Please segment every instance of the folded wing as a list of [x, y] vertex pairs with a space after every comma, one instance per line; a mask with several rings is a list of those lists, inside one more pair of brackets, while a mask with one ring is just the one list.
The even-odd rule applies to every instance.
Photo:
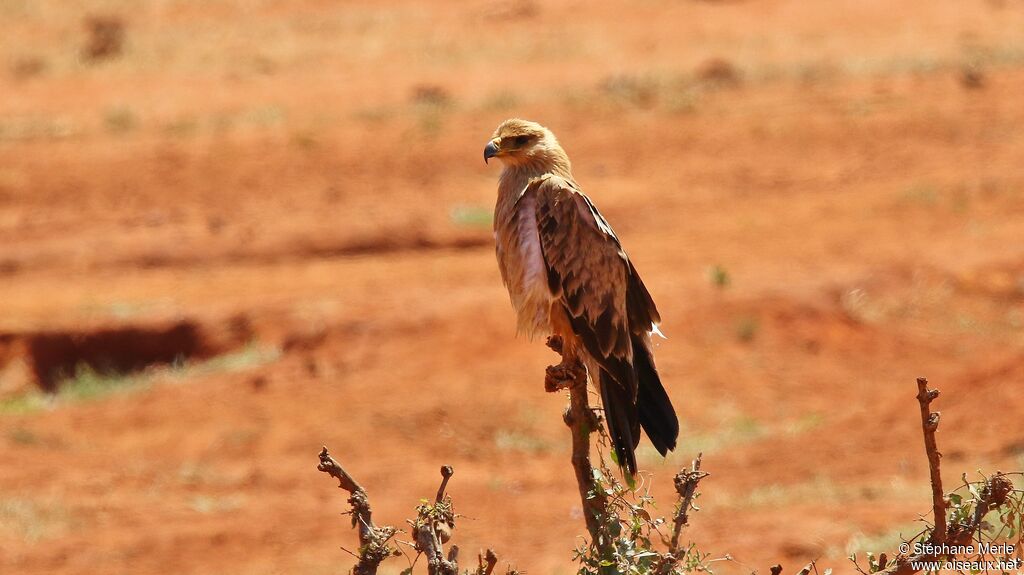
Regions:
[[650, 351], [648, 334], [660, 319], [653, 301], [607, 222], [588, 198], [571, 182], [558, 176], [548, 175], [531, 182], [523, 192], [524, 206], [531, 206], [536, 211], [536, 222], [550, 290], [559, 300], [585, 350], [600, 368], [600, 373], [590, 375], [599, 382], [609, 430], [618, 461], [634, 474], [636, 469], [634, 451], [638, 443], [642, 424], [657, 449], [664, 454], [675, 446], [678, 424], [674, 411], [657, 374]]

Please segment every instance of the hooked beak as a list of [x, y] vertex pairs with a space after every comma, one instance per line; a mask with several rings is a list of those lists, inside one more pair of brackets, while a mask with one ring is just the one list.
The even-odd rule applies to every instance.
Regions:
[[500, 154], [500, 149], [495, 140], [491, 140], [484, 149], [484, 154], [485, 165], [489, 159], [496, 156]]

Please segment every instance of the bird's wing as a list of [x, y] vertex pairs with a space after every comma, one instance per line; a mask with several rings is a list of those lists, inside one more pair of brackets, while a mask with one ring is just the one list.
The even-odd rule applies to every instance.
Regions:
[[569, 318], [574, 332], [599, 368], [591, 377], [599, 383], [609, 432], [618, 462], [632, 474], [636, 471], [635, 451], [642, 425], [661, 454], [675, 447], [678, 425], [674, 410], [654, 367], [648, 334], [656, 330], [660, 317], [652, 299], [610, 226], [594, 205], [573, 182], [553, 174], [530, 181], [519, 198], [518, 209], [532, 212], [535, 217], [541, 253], [551, 294], [561, 302]]
[[537, 227], [551, 291], [564, 305], [574, 330], [586, 350], [620, 387], [631, 401], [635, 402], [637, 389], [636, 375], [632, 366], [633, 352], [630, 335], [632, 315], [639, 312], [642, 329], [648, 330], [657, 313], [647, 291], [637, 277], [614, 232], [596, 208], [574, 183], [557, 176], [549, 175], [532, 181], [525, 189], [522, 198], [530, 197], [536, 213]]

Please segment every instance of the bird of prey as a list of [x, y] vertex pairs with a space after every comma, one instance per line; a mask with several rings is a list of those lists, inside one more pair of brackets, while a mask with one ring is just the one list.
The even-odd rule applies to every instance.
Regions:
[[498, 158], [504, 165], [499, 181], [494, 220], [496, 253], [501, 275], [517, 314], [519, 331], [530, 335], [560, 335], [563, 357], [582, 360], [592, 381], [600, 391], [609, 433], [618, 463], [632, 475], [636, 473], [635, 449], [639, 443], [641, 426], [662, 456], [676, 447], [678, 420], [654, 364], [650, 336], [659, 333], [660, 316], [649, 293], [610, 225], [573, 179], [569, 158], [550, 130], [534, 122], [511, 118], [499, 125], [484, 150], [484, 159]]

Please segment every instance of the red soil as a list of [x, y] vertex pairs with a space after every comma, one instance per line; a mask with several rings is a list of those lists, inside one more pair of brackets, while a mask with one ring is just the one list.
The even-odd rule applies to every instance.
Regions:
[[[377, 519], [401, 525], [419, 499], [434, 493], [441, 463], [456, 468], [450, 489], [462, 518], [454, 536], [464, 551], [492, 545], [502, 559], [534, 573], [573, 573], [570, 552], [582, 530], [561, 416], [565, 398], [543, 393], [543, 368], [556, 359], [541, 343], [514, 338], [514, 319], [493, 260], [490, 230], [477, 221], [492, 205], [498, 169], [480, 162], [481, 148], [498, 122], [511, 115], [535, 119], [553, 128], [573, 158], [577, 178], [615, 227], [660, 306], [668, 339], [657, 349], [658, 362], [684, 425], [680, 448], [666, 461], [640, 454], [668, 514], [673, 472], [702, 450], [709, 477], [688, 535], [706, 551], [733, 556], [723, 572], [764, 572], [776, 561], [793, 570], [812, 559], [848, 572], [847, 551], [893, 544], [930, 505], [913, 378], [926, 374], [943, 393], [940, 440], [946, 474], [1024, 468], [1024, 105], [1024, 12], [1016, 2], [590, 2], [520, 1], [357, 6], [311, 1], [289, 9], [265, 2], [147, 3], [124, 13], [123, 52], [100, 62], [79, 62], [89, 12], [49, 0], [0, 7], [4, 41], [0, 112], [0, 393], [34, 386], [26, 335], [194, 323], [226, 349], [243, 333], [283, 350], [275, 362], [177, 377], [159, 374], [151, 386], [38, 412], [0, 414], [0, 573], [318, 574], [344, 572], [355, 544], [341, 492], [313, 468], [322, 443], [369, 489]], [[730, 285], [716, 288], [708, 274], [715, 265], [726, 271]]]

